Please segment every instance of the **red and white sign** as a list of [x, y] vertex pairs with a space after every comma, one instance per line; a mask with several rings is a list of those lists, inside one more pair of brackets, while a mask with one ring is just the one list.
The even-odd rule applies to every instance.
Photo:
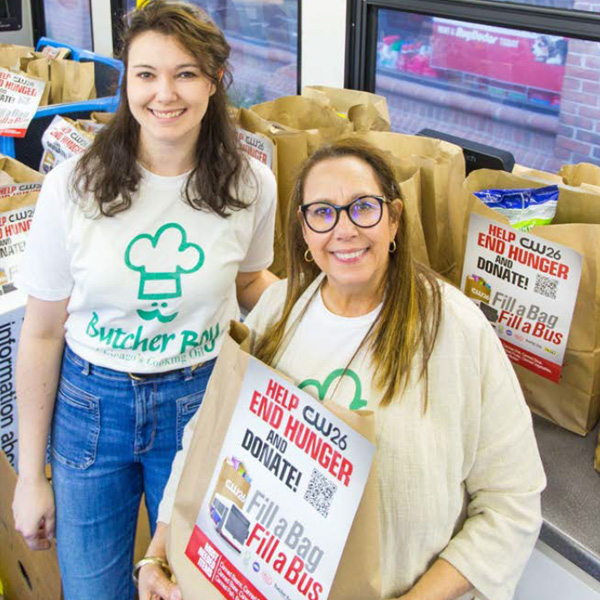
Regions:
[[45, 88], [46, 82], [28, 76], [13, 72], [5, 68], [0, 68], [0, 136], [21, 138], [25, 136], [29, 124], [33, 118], [41, 100]]
[[442, 69], [449, 69], [469, 73], [497, 81], [531, 87], [558, 93], [562, 91], [568, 42], [565, 38], [478, 24], [469, 24], [457, 21], [435, 18], [433, 25], [431, 67]]
[[273, 166], [274, 146], [272, 141], [264, 135], [253, 133], [239, 127], [237, 128], [238, 136], [238, 141], [243, 152], [255, 158], [273, 170]]
[[476, 214], [471, 214], [461, 287], [464, 293], [476, 302], [494, 327], [511, 361], [552, 381], [559, 382], [581, 275], [582, 256], [575, 251], [564, 246], [496, 222]]
[[255, 359], [250, 358], [239, 399], [212, 478], [186, 549], [186, 555], [226, 599], [264, 600], [282, 597], [291, 600], [327, 600], [353, 520], [364, 490], [374, 454], [374, 445], [335, 416], [319, 402], [284, 379]]
[[41, 143], [44, 151], [40, 163], [39, 172], [46, 174], [56, 166], [71, 157], [82, 153], [92, 144], [94, 135], [78, 128], [75, 122], [57, 114], [42, 135]]

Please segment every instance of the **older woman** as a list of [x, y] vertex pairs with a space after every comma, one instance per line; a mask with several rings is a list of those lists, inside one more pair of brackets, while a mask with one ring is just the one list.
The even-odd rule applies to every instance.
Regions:
[[[350, 139], [319, 149], [305, 164], [296, 184], [289, 220], [289, 279], [268, 289], [246, 321], [253, 331], [253, 354], [290, 377], [307, 392], [317, 394], [315, 381], [322, 383], [320, 393], [349, 408], [366, 408], [375, 411], [381, 524], [382, 598], [449, 600], [463, 596], [500, 600], [510, 599], [534, 544], [540, 527], [540, 492], [546, 484], [528, 412], [512, 369], [495, 334], [480, 311], [457, 290], [439, 281], [434, 274], [412, 260], [399, 190], [389, 165], [379, 150]], [[186, 445], [177, 459], [159, 511], [159, 519], [167, 524]], [[151, 550], [162, 551], [157, 538]], [[323, 391], [324, 381], [333, 382]]]

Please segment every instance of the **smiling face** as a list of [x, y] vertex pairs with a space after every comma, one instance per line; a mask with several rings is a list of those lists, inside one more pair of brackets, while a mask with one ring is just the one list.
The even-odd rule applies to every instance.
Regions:
[[128, 55], [127, 80], [127, 99], [131, 113], [140, 126], [140, 153], [147, 147], [154, 148], [158, 145], [180, 146], [184, 144], [191, 149], [195, 146], [200, 130], [202, 120], [206, 113], [209, 100], [216, 88], [202, 72], [196, 59], [185, 51], [176, 38], [150, 31], [139, 35], [131, 43]]
[[[372, 228], [360, 228], [351, 222], [346, 212], [342, 211], [334, 229], [326, 233], [316, 233], [302, 223], [303, 237], [317, 265], [327, 276], [327, 284], [341, 297], [372, 294], [375, 299], [381, 296], [381, 285], [387, 269], [389, 260], [389, 247], [395, 236], [398, 228], [397, 221], [391, 218], [388, 204], [384, 204], [382, 220]], [[303, 205], [323, 200], [342, 207], [362, 196], [382, 196], [383, 192], [371, 167], [357, 157], [343, 157], [322, 160], [309, 171], [304, 184]]]

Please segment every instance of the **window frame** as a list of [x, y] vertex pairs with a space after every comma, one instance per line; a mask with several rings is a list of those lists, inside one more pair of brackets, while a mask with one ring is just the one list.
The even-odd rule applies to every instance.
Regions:
[[[127, 11], [127, 0], [110, 0], [111, 6], [113, 50], [114, 56], [119, 56], [120, 50], [120, 33], [122, 26], [122, 19]], [[298, 4], [298, 26], [297, 45], [296, 49], [297, 55], [297, 69], [296, 86], [297, 94], [299, 94], [301, 89], [302, 45], [302, 0], [296, 0]]]
[[44, 6], [43, 0], [31, 0], [31, 9], [32, 31], [33, 41], [32, 45], [35, 47], [39, 39], [45, 36], [46, 28]]
[[380, 9], [388, 9], [428, 16], [452, 19], [473, 23], [533, 31], [539, 33], [585, 40], [600, 43], [600, 14], [586, 11], [570, 10], [489, 0], [348, 0], [345, 87], [371, 92], [375, 91], [377, 46], [378, 14]]
[[[45, 0], [30, 0], [32, 28], [33, 46], [36, 47], [38, 42], [41, 37], [48, 37], [47, 32], [47, 26], [45, 14]], [[93, 0], [86, 0], [90, 8], [90, 32], [93, 52], [95, 49], [94, 16], [94, 11]]]

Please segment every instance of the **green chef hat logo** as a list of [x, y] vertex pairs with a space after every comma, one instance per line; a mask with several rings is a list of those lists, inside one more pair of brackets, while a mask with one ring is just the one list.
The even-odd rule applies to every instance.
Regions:
[[362, 387], [360, 379], [354, 371], [348, 368], [346, 369], [340, 368], [331, 372], [327, 377], [322, 384], [317, 379], [307, 379], [301, 382], [298, 386], [301, 390], [310, 387], [314, 387], [317, 392], [317, 396], [320, 401], [324, 400], [332, 383], [336, 380], [346, 378], [354, 383], [354, 395], [348, 406], [349, 410], [357, 410], [363, 408], [367, 405], [367, 401], [362, 398]]
[[140, 273], [140, 283], [137, 297], [141, 300], [165, 300], [181, 297], [181, 275], [192, 273], [200, 269], [204, 261], [204, 253], [201, 247], [196, 244], [188, 243], [186, 232], [179, 224], [169, 223], [160, 227], [154, 235], [146, 234], [141, 234], [132, 239], [125, 252], [125, 263], [129, 268]]

